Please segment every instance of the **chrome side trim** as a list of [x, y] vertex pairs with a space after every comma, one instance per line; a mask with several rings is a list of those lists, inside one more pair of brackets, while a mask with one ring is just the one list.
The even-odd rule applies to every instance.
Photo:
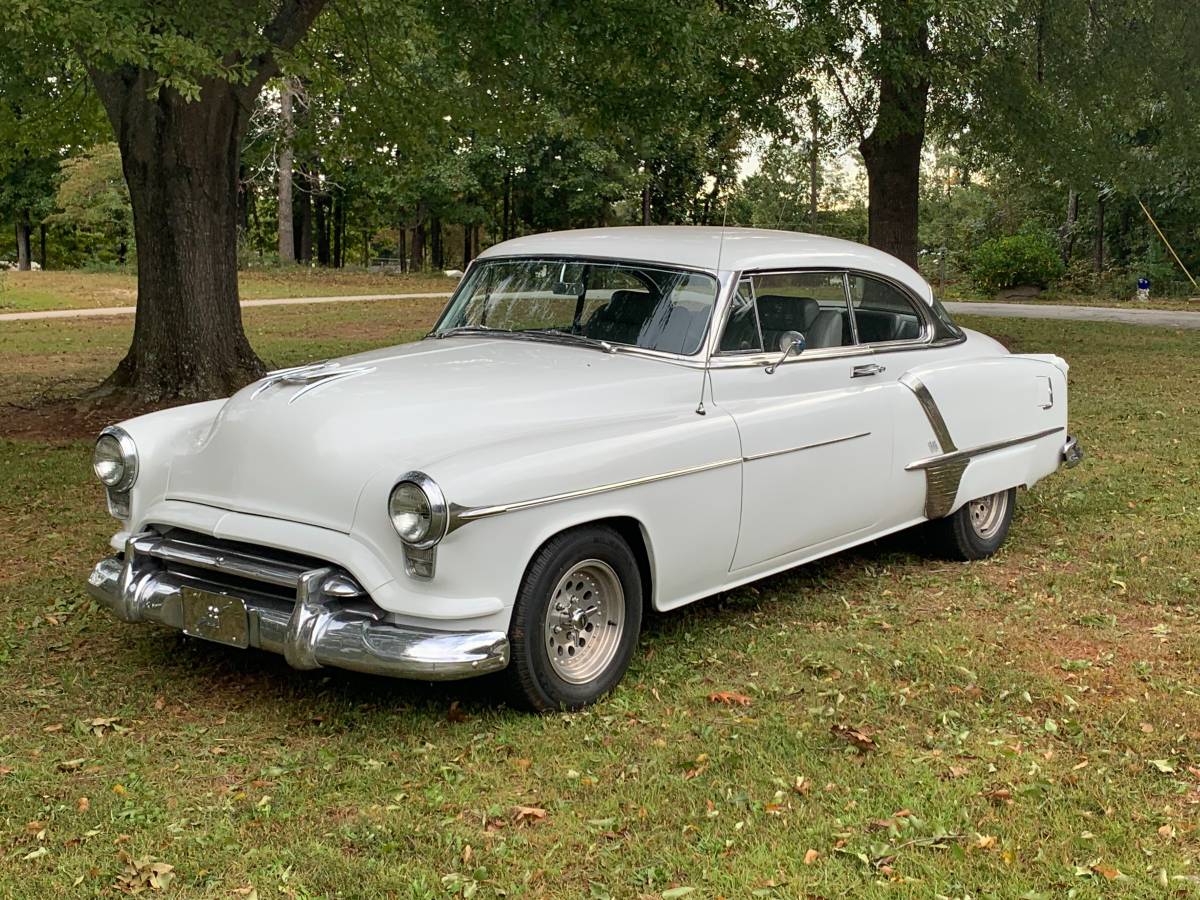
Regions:
[[926, 498], [924, 512], [926, 517], [930, 519], [942, 518], [950, 513], [957, 495], [961, 479], [970, 461], [969, 458], [959, 458], [936, 463], [926, 468]]
[[632, 479], [505, 504], [471, 507], [451, 506], [449, 533], [473, 521], [498, 515], [591, 496], [699, 473], [742, 463], [742, 457], [737, 457]]
[[906, 373], [897, 380], [911, 390], [921, 406], [940, 444], [941, 452], [906, 464], [905, 471], [924, 471], [926, 475], [926, 491], [925, 516], [930, 519], [945, 517], [951, 511], [963, 475], [972, 459], [981, 455], [1036, 440], [1066, 430], [1062, 427], [1050, 428], [1028, 435], [961, 449], [954, 443], [944, 418], [927, 386], [916, 375]]
[[916, 397], [922, 408], [938, 440], [943, 452], [950, 452], [957, 449], [950, 435], [948, 427], [941, 413], [928, 388], [917, 376], [906, 372], [898, 378], [899, 382], [910, 389]]
[[746, 463], [821, 447], [837, 444], [869, 436], [872, 432], [868, 431], [860, 433], [807, 444], [780, 450], [771, 451], [742, 457], [742, 461]]
[[973, 447], [936, 455], [915, 461], [906, 466], [906, 470], [928, 469], [932, 467], [960, 460], [969, 460], [977, 456], [1036, 440], [1065, 430], [1063, 426], [1058, 426], [1020, 437], [991, 442]]

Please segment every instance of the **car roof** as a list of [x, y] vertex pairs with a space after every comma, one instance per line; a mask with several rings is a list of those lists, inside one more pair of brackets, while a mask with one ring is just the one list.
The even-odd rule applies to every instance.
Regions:
[[836, 238], [779, 230], [710, 226], [629, 226], [562, 231], [523, 236], [494, 245], [481, 253], [479, 258], [537, 255], [583, 257], [647, 262], [712, 271], [747, 271], [767, 269], [828, 267], [877, 273], [905, 285], [929, 304], [933, 295], [927, 282], [912, 268], [892, 255], [868, 246]]

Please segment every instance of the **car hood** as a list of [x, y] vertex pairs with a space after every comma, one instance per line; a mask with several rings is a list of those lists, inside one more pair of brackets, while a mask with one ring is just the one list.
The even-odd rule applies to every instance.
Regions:
[[697, 400], [702, 376], [694, 368], [626, 353], [605, 353], [593, 348], [511, 339], [447, 338], [394, 347], [273, 374], [233, 395], [221, 409], [206, 436], [195, 446], [181, 448], [171, 461], [166, 497], [350, 532], [362, 490], [383, 469], [393, 479], [412, 469], [425, 469], [435, 476], [437, 460], [517, 436], [620, 420]]

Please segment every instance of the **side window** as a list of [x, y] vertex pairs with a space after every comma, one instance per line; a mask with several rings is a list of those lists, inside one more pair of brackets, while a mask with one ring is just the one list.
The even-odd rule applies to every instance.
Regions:
[[907, 294], [890, 284], [875, 278], [856, 274], [849, 276], [850, 292], [859, 342], [864, 344], [914, 340], [921, 339], [924, 319]]
[[781, 336], [787, 331], [797, 331], [805, 336], [808, 348], [815, 349], [854, 345], [854, 336], [841, 273], [794, 273], [764, 274], [753, 277], [753, 287], [764, 350], [771, 351], [778, 349]]
[[732, 304], [720, 342], [718, 350], [723, 353], [732, 353], [762, 351], [763, 347], [754, 301], [753, 291], [749, 280], [745, 279], [740, 282]]

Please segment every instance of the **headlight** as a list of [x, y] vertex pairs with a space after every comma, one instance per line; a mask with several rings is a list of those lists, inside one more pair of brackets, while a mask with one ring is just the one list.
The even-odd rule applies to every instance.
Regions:
[[389, 516], [396, 532], [405, 543], [420, 549], [432, 547], [445, 536], [448, 524], [448, 511], [444, 496], [438, 484], [422, 472], [408, 472], [392, 489], [388, 503]]
[[119, 427], [111, 426], [103, 430], [95, 446], [93, 457], [93, 468], [99, 480], [112, 491], [119, 492], [127, 491], [135, 482], [138, 472], [138, 463], [136, 447], [130, 435]]

